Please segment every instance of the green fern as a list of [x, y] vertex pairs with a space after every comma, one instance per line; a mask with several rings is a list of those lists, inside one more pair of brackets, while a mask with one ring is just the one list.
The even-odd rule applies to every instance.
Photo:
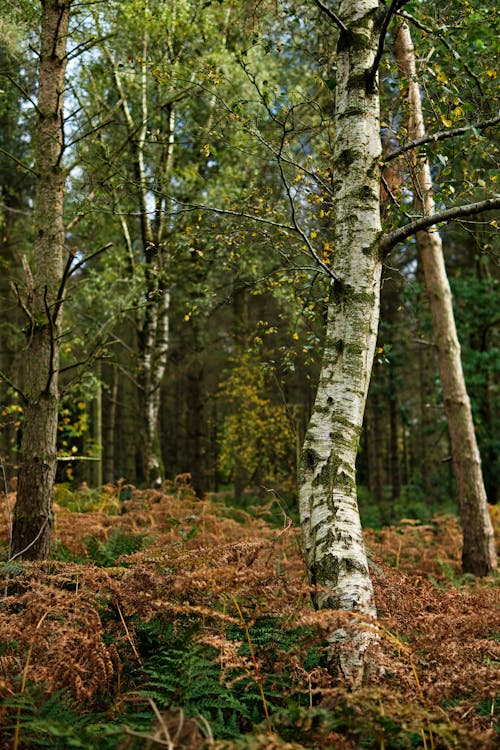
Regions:
[[221, 682], [219, 655], [216, 650], [194, 642], [179, 639], [163, 646], [148, 660], [143, 669], [144, 688], [140, 690], [141, 694], [154, 700], [161, 711], [170, 706], [182, 706], [187, 716], [203, 716], [209, 723], [214, 736], [224, 738], [236, 737], [250, 729], [252, 725], [263, 720], [263, 709], [261, 697], [257, 686], [252, 676], [245, 675], [232, 684]]
[[140, 534], [132, 534], [124, 531], [120, 528], [116, 528], [112, 532], [107, 540], [103, 542], [93, 535], [85, 543], [88, 558], [98, 566], [107, 567], [111, 567], [116, 565], [120, 557], [129, 555], [142, 549], [146, 546], [149, 541], [147, 536]]
[[24, 692], [8, 698], [2, 703], [5, 713], [0, 735], [0, 746], [10, 747], [17, 727], [21, 747], [25, 750], [31, 750], [37, 748], [46, 748], [50, 750], [68, 750], [68, 748], [78, 748], [82, 750], [114, 750], [119, 737], [124, 735], [124, 726], [110, 724], [103, 715], [78, 712], [72, 707], [68, 691], [60, 691], [48, 697], [44, 694], [42, 686], [29, 684]]

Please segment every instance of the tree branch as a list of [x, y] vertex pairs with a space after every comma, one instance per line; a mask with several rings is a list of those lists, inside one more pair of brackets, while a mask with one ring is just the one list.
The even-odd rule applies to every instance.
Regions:
[[4, 154], [20, 167], [34, 175], [36, 177], [38, 176], [36, 172], [29, 166], [25, 164], [21, 161], [15, 156], [11, 153], [4, 149], [5, 148], [0, 147], [0, 153]]
[[103, 252], [107, 250], [113, 246], [113, 242], [107, 242], [104, 246], [97, 250], [86, 256], [74, 266], [71, 266], [68, 272], [68, 277], [73, 275], [80, 268], [94, 258]]
[[456, 49], [446, 38], [442, 30], [440, 29], [433, 29], [425, 25], [411, 14], [405, 11], [399, 12], [399, 15], [406, 20], [412, 23], [417, 28], [432, 36], [437, 36], [445, 47], [447, 48], [452, 55], [454, 59], [458, 59], [461, 63], [469, 76], [474, 80], [481, 96], [484, 95], [480, 80], [472, 70], [469, 65], [465, 62]]
[[15, 385], [13, 381], [11, 381], [7, 374], [0, 370], [0, 381], [2, 381], [15, 391], [20, 397], [25, 404], [27, 400], [26, 395], [19, 387]]
[[320, 0], [313, 0], [315, 4], [319, 10], [327, 15], [334, 23], [342, 33], [347, 34], [348, 30], [346, 26], [338, 16]]
[[394, 246], [419, 231], [425, 230], [440, 223], [453, 221], [458, 219], [499, 208], [500, 208], [500, 196], [477, 202], [454, 207], [428, 216], [420, 217], [411, 222], [388, 233], [381, 239], [380, 248], [384, 256], [387, 255]]
[[410, 150], [429, 143], [433, 143], [462, 135], [471, 130], [482, 130], [497, 125], [500, 121], [500, 115], [489, 120], [457, 128], [450, 129], [443, 131], [439, 131], [433, 134], [428, 134], [420, 138], [415, 139], [394, 150], [384, 157], [384, 165]]
[[393, 17], [409, 0], [392, 0], [391, 4], [384, 14], [380, 32], [377, 51], [371, 68], [366, 77], [366, 89], [368, 93], [372, 94], [374, 91], [375, 80], [384, 49], [385, 39], [389, 25]]
[[259, 223], [268, 225], [294, 233], [296, 233], [295, 227], [291, 224], [286, 224], [252, 214], [240, 211], [215, 207], [204, 204], [188, 203], [171, 196], [171, 201], [180, 206], [180, 211], [190, 211], [201, 210], [205, 212], [238, 217]]

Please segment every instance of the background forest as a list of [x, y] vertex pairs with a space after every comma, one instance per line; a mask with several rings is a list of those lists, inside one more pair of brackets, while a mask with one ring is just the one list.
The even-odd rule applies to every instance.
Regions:
[[[500, 310], [498, 192], [498, 11], [491, 3], [362, 0], [291, 2], [272, 0], [104, 0], [3, 0], [0, 12], [0, 478], [6, 516], [0, 530], [4, 595], [0, 612], [0, 741], [20, 748], [202, 748], [425, 748], [495, 748], [499, 652], [493, 525], [498, 535]], [[436, 291], [427, 262], [442, 247], [453, 298], [445, 330], [436, 316]], [[447, 356], [455, 350], [461, 356], [491, 514], [491, 524], [475, 445], [457, 408], [469, 405]], [[462, 349], [453, 345], [453, 313]], [[424, 222], [434, 212], [452, 221]]]
[[[61, 341], [61, 405], [58, 431], [59, 479], [96, 486], [121, 479], [141, 487], [188, 472], [198, 494], [234, 486], [235, 492], [277, 490], [293, 506], [297, 455], [311, 411], [318, 376], [324, 326], [326, 281], [309, 256], [306, 239], [318, 237], [325, 264], [333, 250], [321, 230], [329, 215], [320, 183], [329, 179], [332, 46], [330, 29], [306, 22], [315, 8], [280, 9], [272, 3], [145, 3], [132, 0], [76, 9], [71, 32], [65, 111], [65, 134], [67, 251], [74, 258]], [[368, 520], [379, 523], [453, 504], [453, 475], [428, 305], [414, 239], [396, 248], [386, 260], [382, 290], [382, 321], [358, 464], [362, 504]], [[25, 285], [22, 258], [30, 258], [33, 176], [30, 168], [36, 71], [36, 8], [28, 3], [9, 7], [3, 19], [0, 165], [2, 176], [1, 371], [1, 451], [7, 477], [14, 476], [24, 409], [15, 392], [28, 363], [23, 353], [23, 312], [9, 287]], [[465, 370], [490, 503], [498, 500], [498, 245], [496, 221], [489, 214], [442, 229]], [[437, 129], [464, 124], [480, 111], [485, 120], [494, 113], [496, 78], [493, 9], [444, 5], [422, 20], [437, 30], [432, 36], [417, 27], [414, 32], [427, 116]], [[437, 200], [474, 193], [474, 186], [495, 186], [498, 174], [490, 140], [476, 130], [466, 140], [443, 140], [433, 166]], [[388, 143], [404, 131], [404, 85], [393, 79], [389, 65], [381, 70], [382, 90], [390, 107], [383, 134]], [[387, 200], [386, 213], [402, 211], [409, 198], [395, 181], [398, 204]], [[459, 55], [446, 40], [446, 25], [458, 27]], [[473, 16], [474, 36], [460, 37], [462, 15]], [[297, 232], [289, 226], [292, 201]]]

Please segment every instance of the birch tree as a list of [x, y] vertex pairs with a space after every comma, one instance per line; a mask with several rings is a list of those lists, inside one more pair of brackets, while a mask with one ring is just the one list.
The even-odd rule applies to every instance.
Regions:
[[357, 504], [355, 465], [378, 328], [380, 283], [383, 258], [395, 244], [437, 223], [499, 206], [500, 199], [494, 198], [421, 216], [383, 235], [380, 217], [381, 149], [377, 71], [383, 53], [385, 37], [394, 14], [405, 5], [405, 0], [393, 0], [390, 4], [376, 0], [344, 0], [328, 4], [315, 0], [324, 20], [328, 20], [338, 32], [332, 165], [333, 177], [331, 198], [335, 249], [330, 266], [330, 300], [320, 379], [312, 415], [304, 443], [299, 474], [299, 503], [304, 545], [315, 607], [352, 611], [352, 625], [333, 628], [329, 636], [332, 667], [340, 671], [352, 685], [361, 684], [366, 673], [368, 648], [374, 639], [373, 630], [355, 625], [358, 616], [374, 618], [376, 610]]
[[[174, 153], [174, 139], [176, 112], [174, 102], [167, 99], [161, 106], [163, 117], [163, 128], [162, 141], [154, 171], [154, 181], [157, 192], [154, 210], [149, 209], [152, 197], [147, 173], [146, 154], [146, 140], [152, 117], [148, 92], [149, 71], [145, 64], [149, 54], [149, 39], [146, 27], [143, 32], [141, 58], [144, 62], [139, 73], [139, 106], [135, 117], [119, 66], [110, 48], [105, 45], [105, 51], [111, 67], [128, 136], [128, 146], [133, 164], [134, 180], [133, 184], [140, 221], [140, 235], [144, 265], [144, 293], [145, 301], [137, 322], [139, 344], [137, 371], [141, 395], [142, 447], [143, 478], [149, 486], [160, 486], [164, 473], [158, 431], [161, 387], [166, 367], [169, 339], [169, 320], [170, 294], [167, 279], [169, 260], [167, 206], [168, 201], [163, 193], [172, 174]], [[134, 258], [133, 234], [126, 216], [122, 213], [120, 220], [128, 258]]]

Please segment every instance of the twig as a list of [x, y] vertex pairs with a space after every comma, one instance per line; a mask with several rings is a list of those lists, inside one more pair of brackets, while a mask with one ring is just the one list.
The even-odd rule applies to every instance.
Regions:
[[348, 33], [348, 29], [339, 17], [329, 8], [320, 1], [322, 0], [314, 0], [315, 4], [321, 12], [325, 13], [334, 23], [339, 29], [342, 33], [346, 34]]
[[0, 153], [2, 153], [13, 161], [19, 166], [25, 170], [36, 176], [38, 176], [35, 170], [21, 161], [14, 155], [8, 151], [1, 147], [0, 148]]
[[405, 5], [408, 0], [392, 0], [391, 4], [384, 15], [380, 31], [377, 50], [371, 69], [368, 72], [366, 76], [366, 89], [368, 93], [373, 94], [374, 90], [376, 76], [378, 71], [379, 64], [383, 54], [386, 34], [390, 23], [393, 17], [403, 5]]
[[24, 548], [15, 554], [9, 557], [8, 562], [10, 562], [23, 555], [37, 542], [44, 530], [49, 521], [49, 517], [46, 517], [38, 533], [34, 539]]
[[462, 135], [472, 130], [482, 130], [497, 125], [500, 121], [500, 115], [489, 120], [457, 128], [454, 128], [443, 131], [439, 131], [433, 134], [428, 134], [422, 137], [412, 140], [395, 150], [384, 156], [384, 165], [408, 151], [428, 143], [433, 143]]
[[263, 689], [258, 663], [256, 659], [248, 626], [245, 620], [241, 609], [235, 597], [231, 594], [231, 598], [240, 618], [243, 628], [244, 628], [255, 672], [255, 676], [263, 704], [264, 712], [268, 726], [269, 731], [271, 731], [270, 719], [266, 700]]
[[84, 265], [89, 261], [113, 246], [113, 242], [109, 242], [98, 250], [86, 256], [74, 266], [71, 267], [68, 274], [69, 278], [71, 276]]
[[484, 94], [481, 84], [478, 78], [452, 45], [448, 41], [440, 29], [433, 29], [424, 25], [424, 24], [409, 13], [405, 11], [402, 11], [398, 13], [401, 17], [410, 22], [418, 28], [428, 34], [435, 36], [437, 36], [452, 55], [454, 59], [459, 59], [468, 75], [474, 80], [481, 96], [485, 95]]
[[11, 381], [7, 374], [0, 370], [0, 379], [16, 392], [21, 398], [24, 404], [27, 400], [26, 394], [17, 386]]
[[139, 663], [142, 665], [142, 661], [140, 656], [135, 645], [131, 636], [123, 615], [120, 607], [118, 603], [116, 603], [117, 610], [118, 612], [128, 640], [132, 648], [134, 655]]

